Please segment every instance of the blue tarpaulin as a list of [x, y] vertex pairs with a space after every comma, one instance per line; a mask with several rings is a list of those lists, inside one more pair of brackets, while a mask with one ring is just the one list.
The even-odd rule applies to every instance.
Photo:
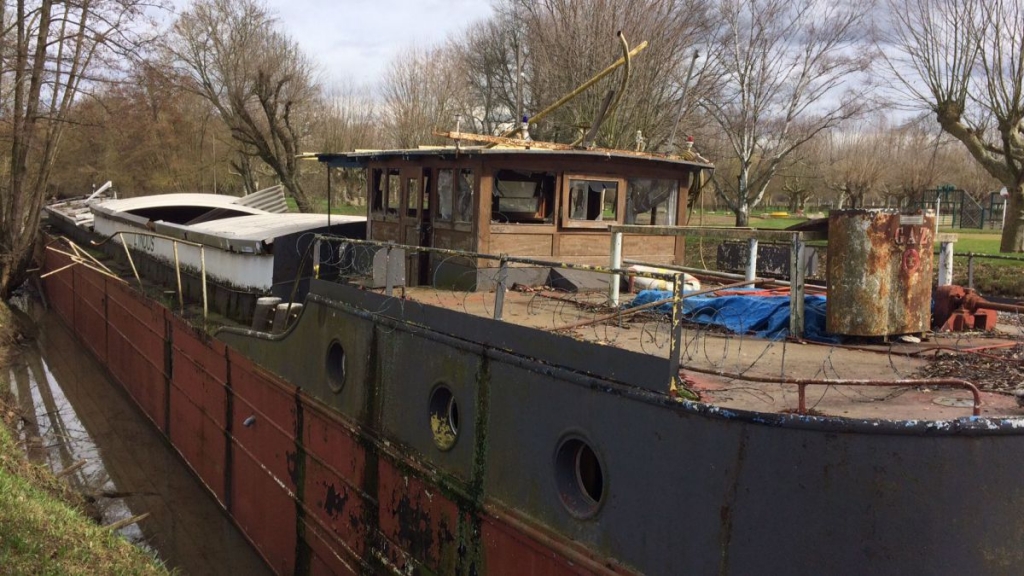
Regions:
[[[734, 332], [743, 334], [752, 333], [759, 337], [774, 340], [784, 338], [789, 334], [790, 296], [738, 295], [714, 297], [696, 296], [683, 299], [683, 312], [688, 320], [699, 323], [722, 326]], [[805, 295], [805, 318], [804, 339], [830, 343], [841, 342], [838, 336], [827, 334], [825, 329], [826, 297], [818, 295]], [[646, 290], [640, 292], [627, 307], [632, 307], [672, 297], [672, 293], [668, 291]], [[660, 312], [671, 314], [671, 304], [667, 303], [655, 308]]]

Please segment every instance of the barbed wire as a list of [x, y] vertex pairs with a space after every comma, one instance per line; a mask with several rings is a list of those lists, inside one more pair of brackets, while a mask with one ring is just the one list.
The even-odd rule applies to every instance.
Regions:
[[[670, 354], [672, 338], [672, 315], [652, 310], [629, 312], [633, 293], [622, 292], [623, 305], [612, 307], [606, 289], [566, 288], [545, 272], [530, 271], [528, 264], [508, 264], [504, 292], [495, 288], [501, 283], [498, 261], [484, 267], [473, 253], [457, 253], [410, 246], [375, 244], [320, 236], [319, 268], [321, 276], [382, 294], [388, 290], [387, 268], [393, 265], [391, 295], [374, 314], [389, 308], [400, 315], [411, 305], [435, 306], [480, 317], [495, 318], [500, 304], [502, 320], [606, 346], [613, 346], [665, 359]], [[697, 305], [687, 312], [678, 349], [682, 366], [698, 366], [743, 377], [771, 375], [782, 378], [795, 376], [824, 380], [856, 378], [863, 367], [850, 363], [846, 345], [816, 343], [809, 348], [792, 349], [795, 344], [784, 337], [771, 340], [754, 337], [743, 322], [735, 333], [714, 324], [723, 320], [721, 311]], [[880, 362], [869, 361], [876, 378], [898, 380], [912, 377], [922, 362], [891, 344], [882, 349], [873, 343]], [[776, 405], [780, 400], [790, 406], [795, 392], [783, 386], [755, 386], [737, 377], [708, 394], [744, 394], [763, 404]], [[882, 402], [905, 394], [907, 387], [869, 391], [825, 385], [811, 407], [818, 407], [830, 394], [837, 394], [847, 401], [857, 403]], [[593, 278], [608, 277], [607, 271], [593, 268]], [[701, 323], [688, 319], [701, 316]], [[1017, 331], [1024, 335], [1024, 328], [1017, 326]]]

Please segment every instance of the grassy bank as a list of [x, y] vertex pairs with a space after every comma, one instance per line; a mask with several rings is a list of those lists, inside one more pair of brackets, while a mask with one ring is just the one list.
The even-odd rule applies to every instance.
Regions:
[[[9, 390], [0, 382], [0, 575], [112, 575], [146, 574], [161, 575], [170, 573], [151, 556], [122, 538], [89, 520], [78, 507], [69, 503], [81, 500], [45, 467], [30, 464], [14, 439], [13, 426], [21, 416], [11, 406]], [[8, 347], [2, 344], [12, 327], [10, 314], [4, 303], [0, 302], [0, 370], [5, 370], [10, 359]]]

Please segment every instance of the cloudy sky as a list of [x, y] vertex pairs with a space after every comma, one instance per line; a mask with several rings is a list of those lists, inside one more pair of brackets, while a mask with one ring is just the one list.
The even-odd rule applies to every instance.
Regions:
[[327, 83], [373, 84], [377, 81], [393, 56], [412, 45], [430, 46], [462, 30], [468, 24], [491, 14], [491, 0], [265, 0], [270, 8], [277, 13], [285, 29], [321, 67]]

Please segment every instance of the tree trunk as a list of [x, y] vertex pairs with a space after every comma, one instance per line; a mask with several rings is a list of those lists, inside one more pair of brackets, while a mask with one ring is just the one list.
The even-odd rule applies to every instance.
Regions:
[[290, 174], [286, 177], [280, 180], [288, 192], [295, 200], [299, 211], [303, 213], [310, 213], [314, 212], [314, 208], [309, 198], [301, 186], [296, 175]]
[[1024, 184], [1017, 184], [1013, 186], [1006, 186], [1009, 193], [1005, 209], [1005, 221], [1000, 244], [1000, 252], [1024, 252]]
[[735, 225], [737, 227], [749, 227], [749, 206], [745, 203], [741, 203], [738, 208], [734, 210], [735, 218], [736, 216]]
[[16, 319], [8, 307], [6, 301], [6, 297], [0, 297], [0, 368], [5, 367], [9, 355], [19, 339], [19, 331]]

